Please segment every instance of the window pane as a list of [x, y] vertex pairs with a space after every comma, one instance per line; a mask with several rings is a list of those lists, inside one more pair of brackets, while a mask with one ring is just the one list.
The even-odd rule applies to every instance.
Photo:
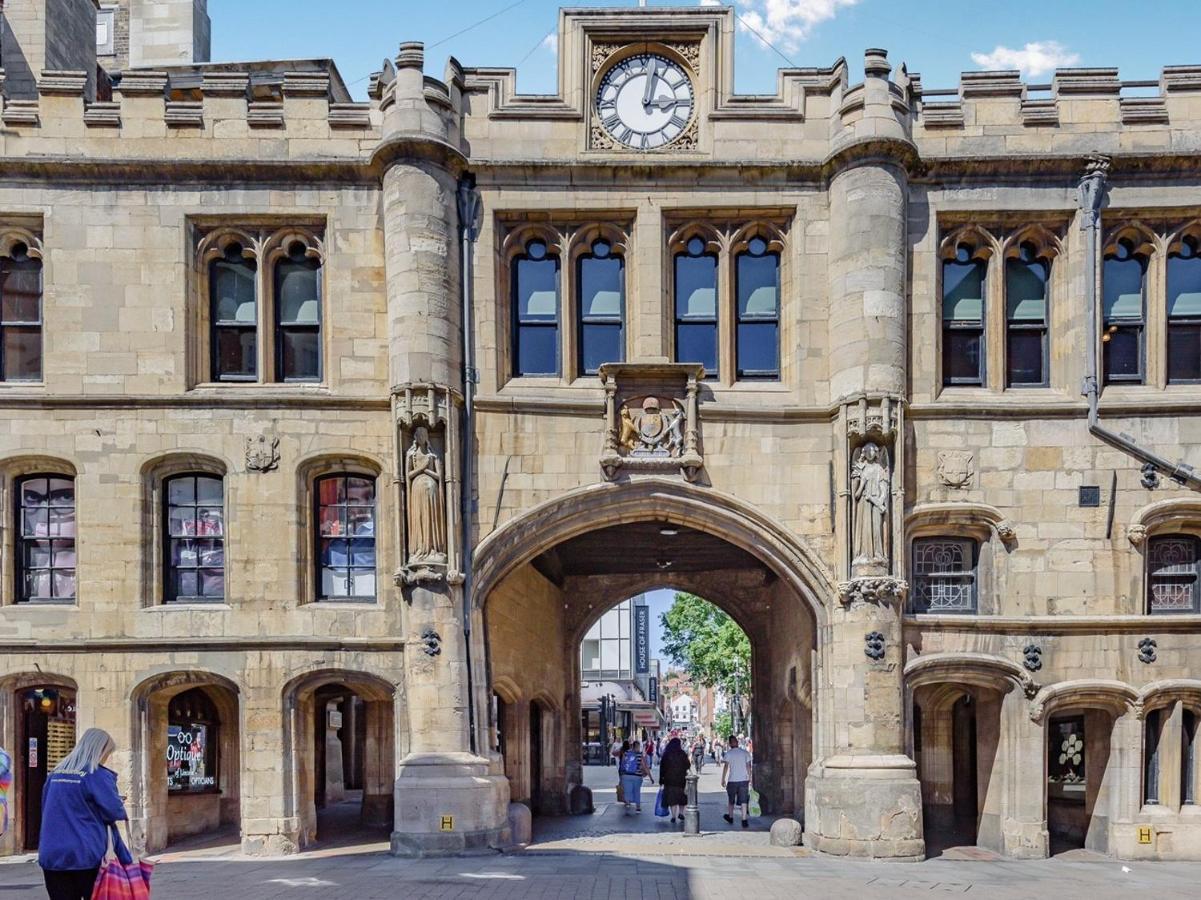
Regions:
[[621, 257], [610, 256], [605, 258], [598, 258], [591, 256], [583, 256], [579, 260], [580, 300], [581, 317], [621, 317], [623, 312], [624, 288], [624, 267]]
[[347, 512], [347, 523], [348, 533], [353, 536], [374, 536], [374, 508], [348, 507]]
[[40, 261], [32, 259], [16, 260], [10, 258], [0, 261], [0, 320], [7, 324], [22, 323], [37, 323], [41, 322], [42, 267]]
[[197, 541], [198, 561], [201, 566], [216, 567], [224, 565], [224, 546], [223, 541], [217, 540]]
[[1142, 298], [1144, 266], [1140, 259], [1134, 257], [1126, 259], [1107, 258], [1103, 264], [1103, 314], [1105, 321], [1120, 318], [1141, 319], [1143, 314], [1143, 303]]
[[717, 324], [682, 324], [677, 326], [676, 335], [676, 359], [680, 362], [700, 362], [708, 374], [715, 374], [717, 370]]
[[1201, 326], [1191, 325], [1168, 325], [1168, 382], [1196, 381], [1201, 379]]
[[1008, 335], [1007, 348], [1007, 369], [1010, 385], [1038, 385], [1044, 383], [1043, 365], [1045, 332], [1041, 330], [1011, 330]]
[[218, 259], [211, 264], [210, 275], [212, 298], [212, 323], [240, 323], [251, 324], [257, 321], [255, 273], [254, 264], [247, 260]]
[[30, 478], [23, 481], [21, 485], [21, 506], [26, 507], [45, 505], [49, 502], [49, 480], [45, 478]]
[[210, 507], [208, 508], [199, 508], [196, 515], [197, 519], [197, 533], [201, 535], [214, 536], [221, 536], [223, 532], [223, 509]]
[[716, 319], [717, 309], [717, 259], [713, 256], [692, 257], [678, 254], [675, 258], [675, 293], [676, 315], [677, 319]]
[[199, 577], [197, 571], [193, 569], [182, 569], [175, 572], [175, 580], [176, 588], [175, 597], [182, 598], [193, 598], [199, 596], [198, 591]]
[[4, 326], [3, 331], [3, 377], [5, 381], [39, 381], [42, 376], [41, 347], [42, 349], [41, 326]]
[[338, 567], [346, 567], [349, 563], [349, 541], [344, 539], [323, 541], [322, 564]]
[[48, 510], [44, 509], [27, 509], [22, 511], [22, 535], [26, 537], [44, 537], [49, 536], [48, 515]]
[[281, 370], [280, 377], [286, 380], [318, 380], [320, 376], [320, 339], [319, 332], [311, 329], [299, 330], [288, 329], [281, 331], [279, 338], [281, 345]]
[[557, 375], [558, 328], [554, 326], [519, 326], [518, 331], [517, 375]]
[[54, 599], [74, 599], [76, 589], [75, 574], [74, 570], [55, 570], [52, 574], [52, 581], [53, 595]]
[[360, 539], [350, 540], [350, 563], [354, 566], [375, 566], [375, 543], [373, 539]]
[[1048, 271], [1046, 264], [1038, 261], [1029, 261], [1009, 259], [1006, 268], [1006, 283], [1007, 315], [1010, 321], [1044, 322], [1046, 313], [1046, 288]]
[[278, 321], [282, 324], [307, 324], [316, 325], [320, 320], [320, 264], [315, 260], [303, 260], [285, 259], [276, 265], [276, 297]]
[[199, 577], [200, 596], [209, 599], [221, 599], [224, 595], [224, 572], [220, 569], [200, 569]]
[[26, 556], [25, 561], [27, 568], [34, 569], [51, 567], [51, 542], [47, 540], [32, 540], [25, 543]]
[[777, 326], [773, 323], [738, 324], [737, 349], [738, 374], [751, 376], [760, 375], [773, 376], [779, 372]]
[[943, 315], [945, 321], [968, 322], [982, 322], [983, 316], [984, 292], [986, 265], [984, 261], [977, 260], [963, 263], [954, 261], [946, 261], [943, 265]]
[[1108, 329], [1103, 342], [1104, 367], [1107, 378], [1113, 380], [1137, 381], [1141, 379], [1141, 327], [1117, 327], [1112, 330]]
[[321, 571], [321, 596], [328, 598], [344, 597], [349, 595], [349, 585], [346, 570], [323, 567]]
[[737, 256], [737, 305], [739, 318], [754, 317], [774, 317], [778, 312], [779, 266], [779, 258], [777, 254], [769, 254], [759, 257], [744, 253]]
[[189, 539], [172, 540], [170, 557], [172, 565], [195, 569], [198, 563], [197, 542]]
[[255, 378], [257, 370], [257, 337], [255, 329], [229, 328], [217, 328], [214, 335], [215, 347], [215, 378]]
[[324, 536], [340, 536], [346, 533], [346, 523], [344, 519], [345, 509], [337, 507], [322, 507], [319, 514], [320, 528], [320, 534]]
[[1168, 316], [1173, 317], [1201, 317], [1201, 256], [1192, 255], [1186, 258], [1178, 254], [1169, 256], [1167, 267], [1168, 291]]
[[581, 368], [585, 374], [592, 374], [597, 372], [603, 363], [623, 361], [622, 328], [621, 324], [609, 325], [584, 324], [581, 329]]
[[39, 570], [37, 571], [25, 571], [25, 599], [32, 600], [38, 600], [53, 599], [51, 573], [47, 570]]
[[173, 505], [194, 503], [195, 497], [196, 479], [192, 477], [181, 477], [171, 479], [167, 484], [168, 502]]
[[52, 508], [47, 511], [47, 533], [52, 537], [71, 538], [75, 537], [75, 512], [73, 507], [67, 508]]
[[206, 505], [221, 505], [223, 501], [222, 479], [206, 477], [196, 477], [195, 482], [195, 495], [198, 503]]
[[374, 571], [358, 570], [354, 570], [351, 576], [351, 588], [353, 596], [374, 598], [376, 592]]
[[48, 492], [48, 502], [50, 506], [74, 508], [74, 487], [72, 479], [62, 478], [49, 478], [47, 482]]
[[944, 382], [964, 384], [982, 384], [981, 363], [981, 344], [982, 332], [977, 329], [968, 329], [946, 328], [944, 332]]
[[345, 479], [346, 491], [346, 501], [351, 504], [365, 505], [374, 503], [375, 495], [375, 479], [350, 477]]
[[319, 502], [323, 505], [338, 503], [344, 503], [346, 499], [346, 479], [339, 477], [330, 477], [319, 480]]
[[557, 257], [548, 257], [540, 260], [518, 259], [515, 264], [516, 303], [519, 320], [525, 322], [534, 321], [557, 322], [559, 295], [559, 266]]
[[74, 541], [55, 541], [53, 546], [52, 561], [53, 568], [67, 568], [74, 569], [76, 562], [76, 554]]
[[1148, 804], [1157, 804], [1159, 800], [1159, 779], [1160, 765], [1159, 756], [1160, 722], [1161, 710], [1157, 709], [1147, 713], [1145, 717], [1144, 766], [1144, 802]]

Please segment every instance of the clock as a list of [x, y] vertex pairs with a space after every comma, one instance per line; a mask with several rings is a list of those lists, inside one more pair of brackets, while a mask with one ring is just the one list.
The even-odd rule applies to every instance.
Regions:
[[695, 105], [691, 78], [680, 65], [659, 54], [641, 54], [628, 57], [615, 64], [605, 72], [596, 94], [596, 114], [605, 130], [618, 142], [633, 149], [652, 150], [668, 145], [683, 132], [691, 120]]

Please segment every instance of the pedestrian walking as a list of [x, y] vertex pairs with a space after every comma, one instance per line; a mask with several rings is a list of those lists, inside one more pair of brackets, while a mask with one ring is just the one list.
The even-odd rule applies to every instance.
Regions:
[[625, 811], [628, 814], [632, 802], [636, 812], [641, 812], [640, 794], [642, 783], [645, 778], [650, 777], [652, 785], [655, 781], [650, 775], [646, 762], [646, 757], [642, 747], [636, 742], [623, 752], [619, 768]]
[[660, 783], [664, 791], [664, 804], [669, 808], [672, 824], [676, 823], [677, 819], [682, 823], [684, 808], [687, 804], [686, 777], [691, 766], [688, 755], [684, 749], [679, 738], [671, 738], [661, 757], [659, 771]]
[[704, 738], [698, 735], [693, 745], [692, 751], [693, 765], [699, 775], [703, 770], [705, 750]]
[[606, 764], [611, 765], [615, 765], [619, 762], [621, 753], [628, 748], [628, 741], [623, 743], [619, 738], [615, 737], [609, 748], [609, 756], [611, 761]]
[[128, 819], [122, 799], [117, 790], [117, 774], [103, 765], [115, 749], [115, 743], [109, 733], [97, 728], [89, 728], [83, 735], [73, 750], [49, 774], [43, 792], [43, 808], [38, 858], [50, 900], [90, 900], [100, 866], [106, 857], [109, 840], [109, 826]]
[[738, 746], [738, 739], [731, 735], [729, 749], [725, 751], [721, 782], [727, 793], [728, 811], [723, 817], [727, 823], [733, 824], [734, 820], [733, 815], [735, 806], [741, 806], [741, 823], [743, 828], [749, 828], [750, 787], [752, 767], [752, 758], [747, 751]]
[[11, 755], [0, 747], [0, 837], [7, 832], [10, 819], [9, 806], [10, 794], [14, 779], [14, 773]]

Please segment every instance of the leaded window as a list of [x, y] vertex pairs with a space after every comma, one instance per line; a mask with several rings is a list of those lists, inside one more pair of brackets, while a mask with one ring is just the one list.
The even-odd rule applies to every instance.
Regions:
[[188, 474], [170, 478], [165, 485], [164, 531], [165, 573], [164, 598], [166, 602], [218, 602], [225, 599], [225, 544], [223, 480], [215, 475]]
[[21, 479], [17, 484], [18, 501], [17, 522], [19, 546], [17, 556], [17, 589], [19, 602], [71, 602], [76, 597], [76, 519], [74, 483], [71, 477], [56, 475], [34, 475]]
[[1155, 709], [1148, 712], [1145, 717], [1144, 764], [1143, 778], [1144, 782], [1144, 803], [1150, 805], [1159, 804], [1160, 748], [1162, 709]]
[[677, 362], [703, 364], [707, 378], [716, 378], [718, 371], [718, 259], [717, 254], [706, 252], [707, 244], [702, 238], [694, 236], [687, 241], [684, 252], [674, 256], [675, 358]]
[[921, 613], [974, 613], [977, 607], [976, 542], [969, 539], [951, 538], [924, 538], [913, 541], [913, 563], [912, 570], [914, 582], [913, 601], [914, 611]]
[[1050, 267], [1047, 261], [1039, 258], [1036, 246], [1023, 242], [1018, 249], [1018, 257], [1006, 259], [1006, 377], [1008, 386], [1045, 386], [1048, 382], [1048, 339], [1047, 298]]
[[1069, 716], [1052, 718], [1047, 729], [1047, 798], [1051, 800], [1075, 804], [1084, 804], [1087, 792], [1087, 769], [1085, 720], [1082, 715]]
[[1176, 250], [1169, 254], [1167, 264], [1167, 281], [1168, 383], [1201, 383], [1201, 246], [1196, 238], [1189, 236], [1184, 239]]
[[596, 374], [603, 363], [620, 361], [624, 360], [623, 325], [625, 302], [625, 283], [624, 260], [619, 254], [614, 254], [610, 243], [604, 240], [597, 240], [591, 244], [590, 253], [582, 254], [577, 261], [577, 274], [579, 301], [579, 372], [588, 375]]
[[10, 255], [0, 259], [0, 377], [5, 382], [40, 381], [42, 377], [42, 349], [43, 333], [42, 310], [42, 262], [30, 254], [28, 245], [19, 242], [14, 244]]
[[1142, 383], [1144, 379], [1145, 357], [1145, 282], [1147, 266], [1146, 258], [1137, 254], [1131, 241], [1121, 240], [1105, 257], [1102, 270], [1103, 288], [1103, 350], [1104, 378], [1106, 383]]
[[532, 239], [525, 247], [525, 252], [512, 261], [513, 339], [513, 363], [515, 376], [541, 375], [557, 375], [559, 371], [559, 339], [560, 271], [558, 256], [550, 252], [546, 242]]
[[274, 274], [276, 382], [320, 381], [321, 374], [321, 261], [307, 251], [305, 244], [296, 240], [289, 248], [287, 255], [276, 262]]
[[1198, 611], [1198, 539], [1189, 535], [1174, 535], [1153, 538], [1149, 543], [1148, 558], [1148, 579], [1149, 587], [1148, 608], [1149, 613], [1189, 613]]
[[361, 475], [335, 474], [317, 480], [318, 562], [318, 595], [320, 600], [376, 600], [375, 478]]
[[779, 340], [780, 254], [769, 250], [767, 241], [755, 236], [748, 243], [745, 250], [735, 257], [736, 329], [736, 344], [735, 348], [737, 377], [741, 379], [779, 379]]
[[950, 386], [983, 386], [985, 379], [984, 327], [987, 260], [978, 257], [970, 243], [962, 243], [956, 247], [954, 257], [943, 261], [942, 276], [943, 327], [943, 384]]
[[258, 307], [256, 261], [245, 256], [241, 244], [232, 243], [225, 248], [224, 255], [211, 261], [209, 269], [212, 380], [242, 382], [258, 380]]

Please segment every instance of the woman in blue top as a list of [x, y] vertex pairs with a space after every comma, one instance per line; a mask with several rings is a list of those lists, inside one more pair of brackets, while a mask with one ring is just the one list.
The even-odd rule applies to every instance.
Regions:
[[103, 765], [116, 747], [110, 735], [101, 729], [91, 728], [86, 731], [72, 752], [59, 763], [47, 779], [43, 792], [43, 814], [39, 843], [39, 859], [50, 900], [89, 900], [98, 871], [107, 853], [109, 825], [128, 819], [122, 800], [117, 790], [117, 775]]

